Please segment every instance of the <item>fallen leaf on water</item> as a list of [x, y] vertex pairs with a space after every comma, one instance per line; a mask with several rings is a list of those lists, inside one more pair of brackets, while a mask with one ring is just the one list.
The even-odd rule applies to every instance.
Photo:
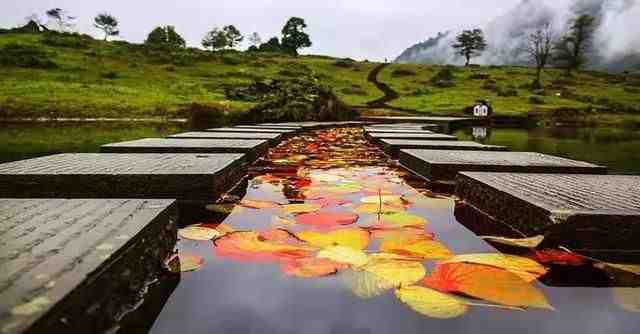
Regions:
[[570, 252], [558, 249], [546, 249], [542, 250], [534, 250], [533, 253], [532, 258], [536, 261], [543, 264], [556, 264], [561, 265], [580, 266], [585, 264], [588, 260], [580, 255]]
[[296, 259], [310, 256], [315, 249], [307, 246], [286, 244], [280, 239], [273, 241], [265, 241], [265, 235], [263, 231], [262, 237], [258, 232], [248, 231], [250, 232], [234, 232], [226, 235], [218, 239], [214, 242], [214, 251], [216, 255], [223, 257], [227, 257], [242, 261], [276, 261], [284, 259]]
[[363, 270], [350, 270], [345, 272], [341, 276], [342, 282], [348, 287], [355, 296], [364, 299], [372, 298], [380, 295], [393, 288], [392, 284], [371, 272]]
[[402, 206], [403, 205], [403, 201], [401, 197], [396, 195], [383, 195], [379, 196], [375, 195], [377, 196], [369, 196], [361, 198], [361, 202], [363, 203], [372, 204], [378, 204], [378, 205], [382, 203], [386, 204]]
[[296, 225], [296, 222], [289, 219], [284, 218], [279, 216], [273, 216], [272, 219], [272, 224], [276, 226], [292, 226]]
[[428, 288], [417, 286], [409, 286], [396, 289], [395, 294], [398, 299], [415, 311], [423, 315], [435, 318], [446, 319], [458, 317], [464, 314], [468, 308], [466, 304], [454, 297]]
[[379, 225], [391, 226], [395, 227], [412, 226], [425, 226], [428, 222], [425, 218], [405, 212], [392, 212], [380, 215], [378, 222]]
[[602, 262], [602, 263], [595, 264], [594, 266], [599, 267], [607, 266], [610, 267], [620, 270], [632, 273], [636, 275], [640, 275], [640, 264], [618, 264]]
[[276, 208], [280, 207], [280, 204], [274, 202], [257, 200], [245, 199], [243, 199], [239, 204], [243, 206], [244, 207], [254, 209], [269, 209]]
[[403, 206], [395, 205], [383, 204], [382, 206], [378, 204], [365, 203], [354, 208], [354, 212], [362, 214], [374, 214], [383, 213], [381, 214], [387, 213], [402, 212], [406, 210]]
[[205, 241], [212, 240], [221, 236], [225, 234], [225, 233], [217, 229], [204, 226], [197, 224], [195, 225], [191, 225], [184, 228], [178, 230], [178, 235], [182, 238], [192, 240], [201, 241]]
[[378, 239], [386, 239], [405, 238], [414, 236], [417, 237], [421, 237], [429, 239], [433, 239], [435, 234], [425, 231], [423, 227], [416, 227], [412, 226], [397, 228], [385, 228], [384, 226], [380, 227], [375, 227], [369, 227], [368, 229], [372, 237]]
[[204, 207], [209, 211], [224, 214], [231, 214], [236, 206], [236, 204], [211, 204]]
[[321, 277], [336, 274], [340, 268], [344, 268], [344, 265], [335, 262], [328, 259], [320, 258], [303, 258], [299, 259], [296, 259], [285, 261], [281, 264], [281, 271], [287, 275], [302, 278], [310, 278]]
[[446, 198], [439, 198], [427, 197], [423, 195], [416, 195], [414, 196], [407, 196], [403, 198], [410, 203], [415, 207], [419, 208], [438, 209], [453, 209], [456, 202], [452, 199]]
[[545, 237], [542, 235], [526, 238], [516, 238], [518, 239], [511, 238], [507, 238], [491, 236], [481, 236], [482, 239], [492, 242], [506, 245], [515, 247], [530, 248], [535, 248], [543, 242], [544, 238]]
[[636, 313], [640, 312], [640, 288], [613, 288], [614, 299], [619, 306], [628, 312], [632, 312]]
[[419, 257], [423, 259], [437, 260], [450, 258], [453, 254], [444, 245], [425, 236], [416, 235], [403, 238], [384, 239], [380, 245], [380, 249], [382, 252], [386, 252], [410, 256]]
[[324, 249], [317, 253], [317, 258], [324, 258], [340, 263], [351, 265], [355, 267], [359, 267], [363, 266], [368, 262], [368, 258], [366, 254], [361, 250], [357, 250], [349, 247], [341, 246], [333, 246]]
[[522, 271], [540, 275], [546, 274], [547, 270], [544, 266], [537, 262], [528, 258], [520, 256], [495, 253], [475, 253], [473, 254], [469, 254], [457, 255], [451, 258], [441, 262], [442, 263], [450, 263], [463, 262], [481, 264], [514, 271]]
[[351, 203], [351, 201], [343, 199], [329, 198], [319, 198], [321, 199], [313, 200], [312, 202], [317, 205], [318, 205], [323, 208], [327, 207], [338, 206], [339, 206]]
[[180, 271], [183, 272], [195, 271], [199, 269], [203, 266], [204, 262], [203, 258], [197, 255], [185, 253], [179, 253], [178, 257], [180, 265]]
[[321, 207], [321, 206], [314, 204], [308, 203], [304, 203], [302, 204], [288, 204], [283, 206], [284, 213], [285, 212], [289, 214], [306, 213], [308, 213], [318, 211]]
[[366, 230], [359, 228], [353, 228], [349, 229], [342, 229], [324, 233], [309, 231], [305, 231], [297, 233], [296, 236], [300, 239], [314, 246], [324, 248], [332, 246], [344, 246], [356, 249], [365, 249], [369, 243], [370, 236]]
[[349, 225], [354, 223], [358, 220], [358, 215], [350, 213], [336, 213], [320, 212], [318, 213], [312, 213], [302, 214], [295, 217], [295, 219], [298, 224], [321, 227], [333, 227], [343, 225]]
[[426, 271], [422, 263], [417, 261], [408, 261], [384, 259], [378, 258], [370, 258], [370, 261], [361, 269], [373, 273], [383, 280], [389, 283], [390, 287], [397, 287], [411, 285], [421, 280], [426, 275]]
[[514, 273], [507, 270], [485, 265], [465, 263], [446, 263], [436, 265], [434, 271], [421, 282], [424, 286], [445, 292], [459, 292], [477, 298], [509, 306], [524, 307], [534, 307], [548, 309], [553, 309], [540, 291]]

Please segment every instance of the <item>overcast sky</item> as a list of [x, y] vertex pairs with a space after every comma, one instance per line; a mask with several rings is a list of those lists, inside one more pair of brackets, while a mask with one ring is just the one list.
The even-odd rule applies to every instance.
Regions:
[[[300, 0], [119, 0], [102, 1], [82, 0], [0, 0], [0, 27], [10, 27], [22, 24], [27, 16], [36, 13], [43, 17], [47, 8], [60, 7], [78, 17], [76, 30], [85, 33], [98, 34], [92, 26], [92, 19], [97, 13], [106, 11], [116, 16], [121, 22], [121, 39], [140, 43], [154, 27], [160, 25], [175, 25], [177, 30], [187, 41], [190, 46], [200, 46], [200, 41], [205, 32], [213, 27], [233, 24], [246, 34], [257, 31], [264, 40], [279, 33], [284, 22], [291, 16], [298, 16], [305, 19], [314, 45], [304, 52], [360, 59], [381, 60], [385, 58], [393, 59], [408, 46], [445, 30], [457, 30], [463, 27], [483, 26], [495, 17], [501, 15], [522, 0], [326, 0], [322, 1]], [[567, 6], [569, 0], [546, 0], [549, 5], [560, 8]]]

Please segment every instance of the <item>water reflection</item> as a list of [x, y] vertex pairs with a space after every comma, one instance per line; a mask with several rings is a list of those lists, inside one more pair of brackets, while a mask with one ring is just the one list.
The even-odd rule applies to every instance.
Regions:
[[[556, 288], [537, 283], [535, 278], [556, 273], [562, 279], [562, 266], [554, 256], [546, 266], [533, 261], [534, 250], [520, 249], [517, 257], [504, 258], [489, 244], [458, 223], [454, 215], [455, 201], [451, 196], [432, 193], [403, 170], [396, 167], [377, 149], [366, 142], [358, 128], [316, 132], [284, 142], [254, 167], [246, 195], [223, 221], [193, 223], [224, 224], [223, 236], [213, 241], [194, 241], [181, 238], [179, 252], [201, 255], [205, 264], [200, 270], [183, 274], [182, 280], [151, 330], [155, 333], [212, 333], [415, 333], [432, 332], [559, 333], [563, 332], [600, 333], [632, 333], [640, 324], [634, 312], [636, 289]], [[320, 269], [333, 265], [334, 271], [318, 270], [317, 263], [307, 267], [307, 259], [325, 258]], [[587, 258], [583, 264], [602, 274], [607, 274]], [[356, 223], [348, 217], [356, 213]]]

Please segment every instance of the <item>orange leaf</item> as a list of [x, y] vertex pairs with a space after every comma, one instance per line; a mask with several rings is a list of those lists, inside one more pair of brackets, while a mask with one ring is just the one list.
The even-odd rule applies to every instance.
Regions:
[[346, 266], [324, 258], [303, 258], [299, 259], [295, 259], [282, 262], [281, 267], [282, 272], [290, 276], [305, 278], [310, 278], [326, 276], [335, 274], [339, 269], [347, 267]]
[[247, 208], [256, 209], [267, 209], [276, 208], [280, 207], [280, 204], [274, 202], [266, 201], [255, 200], [247, 199], [243, 199], [239, 204]]
[[380, 251], [386, 252], [434, 260], [442, 259], [446, 259], [452, 256], [450, 250], [440, 243], [431, 239], [429, 236], [423, 235], [415, 235], [402, 238], [386, 239], [383, 240], [380, 246]]
[[295, 217], [296, 222], [299, 224], [311, 226], [330, 228], [342, 225], [348, 225], [352, 224], [356, 222], [358, 218], [358, 214], [346, 213], [335, 213], [320, 212], [314, 213], [302, 214]]
[[[275, 232], [271, 235], [273, 241], [265, 240], [265, 234], [261, 235], [255, 232], [234, 232], [217, 239], [214, 243], [214, 251], [217, 256], [230, 258], [241, 261], [254, 261], [263, 262], [276, 261], [284, 259], [296, 259], [310, 256], [315, 249], [307, 246], [299, 245], [286, 244], [282, 232]], [[278, 233], [277, 237], [273, 236]]]

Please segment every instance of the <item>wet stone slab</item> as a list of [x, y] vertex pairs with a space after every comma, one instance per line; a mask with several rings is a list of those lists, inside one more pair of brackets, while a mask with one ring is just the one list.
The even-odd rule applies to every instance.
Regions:
[[375, 143], [379, 143], [383, 139], [391, 139], [414, 140], [425, 140], [434, 141], [438, 140], [443, 141], [457, 141], [457, 137], [451, 135], [434, 133], [421, 133], [417, 134], [407, 133], [389, 133], [367, 132], [366, 137], [371, 140]]
[[367, 128], [382, 130], [384, 129], [389, 130], [431, 130], [436, 131], [440, 129], [440, 126], [437, 124], [433, 124], [425, 123], [421, 124], [417, 123], [400, 123], [396, 124], [377, 124], [371, 125]]
[[291, 124], [283, 123], [281, 124], [266, 124], [244, 125], [239, 125], [232, 127], [235, 128], [239, 128], [260, 129], [273, 129], [294, 130], [300, 130], [303, 128], [300, 126]]
[[226, 127], [224, 128], [213, 128], [204, 130], [207, 132], [222, 132], [227, 133], [231, 132], [242, 133], [265, 133], [286, 134], [292, 134], [298, 131], [300, 129], [291, 129], [269, 128], [260, 128], [230, 127]]
[[173, 198], [190, 201], [207, 201], [215, 198], [238, 182], [245, 175], [247, 163], [241, 154], [119, 154], [82, 153], [78, 154], [61, 154], [7, 163], [0, 165], [0, 197], [9, 198], [53, 198], [57, 197], [78, 198]]
[[162, 262], [171, 254], [176, 243], [176, 220], [177, 212], [174, 200], [112, 199], [0, 199], [0, 329], [2, 333], [102, 333], [111, 328], [123, 313], [144, 299], [147, 285], [163, 273]]
[[228, 132], [186, 132], [168, 136], [167, 138], [176, 139], [243, 139], [264, 140], [268, 140], [272, 146], [273, 145], [279, 143], [282, 138], [282, 134], [278, 133], [250, 133]]
[[427, 134], [434, 133], [434, 132], [429, 130], [411, 129], [407, 129], [385, 128], [377, 128], [368, 127], [364, 128], [365, 132], [370, 133], [385, 133], [390, 134], [394, 133], [403, 134]]
[[155, 138], [148, 138], [137, 140], [103, 145], [100, 152], [111, 153], [242, 153], [246, 154], [247, 160], [251, 162], [256, 160], [266, 152], [269, 146], [268, 141], [264, 140], [234, 139], [177, 139]]
[[470, 141], [450, 141], [428, 140], [416, 140], [394, 139], [380, 139], [379, 142], [385, 152], [391, 156], [396, 157], [401, 149], [418, 149], [441, 150], [453, 150], [476, 151], [508, 151], [507, 147], [503, 146], [489, 145], [485, 145]]
[[601, 250], [640, 250], [638, 239], [640, 232], [640, 176], [567, 174], [493, 173], [465, 172], [459, 174], [456, 189], [457, 195], [476, 210], [528, 236], [545, 235], [546, 244], [560, 245], [576, 250], [596, 251]]
[[573, 160], [532, 152], [495, 152], [473, 151], [426, 150], [408, 149], [402, 149], [399, 154], [399, 160], [401, 164], [432, 182], [442, 182], [453, 183], [457, 173], [464, 171], [537, 173], [565, 173], [588, 174], [606, 174], [607, 168], [585, 162]]

